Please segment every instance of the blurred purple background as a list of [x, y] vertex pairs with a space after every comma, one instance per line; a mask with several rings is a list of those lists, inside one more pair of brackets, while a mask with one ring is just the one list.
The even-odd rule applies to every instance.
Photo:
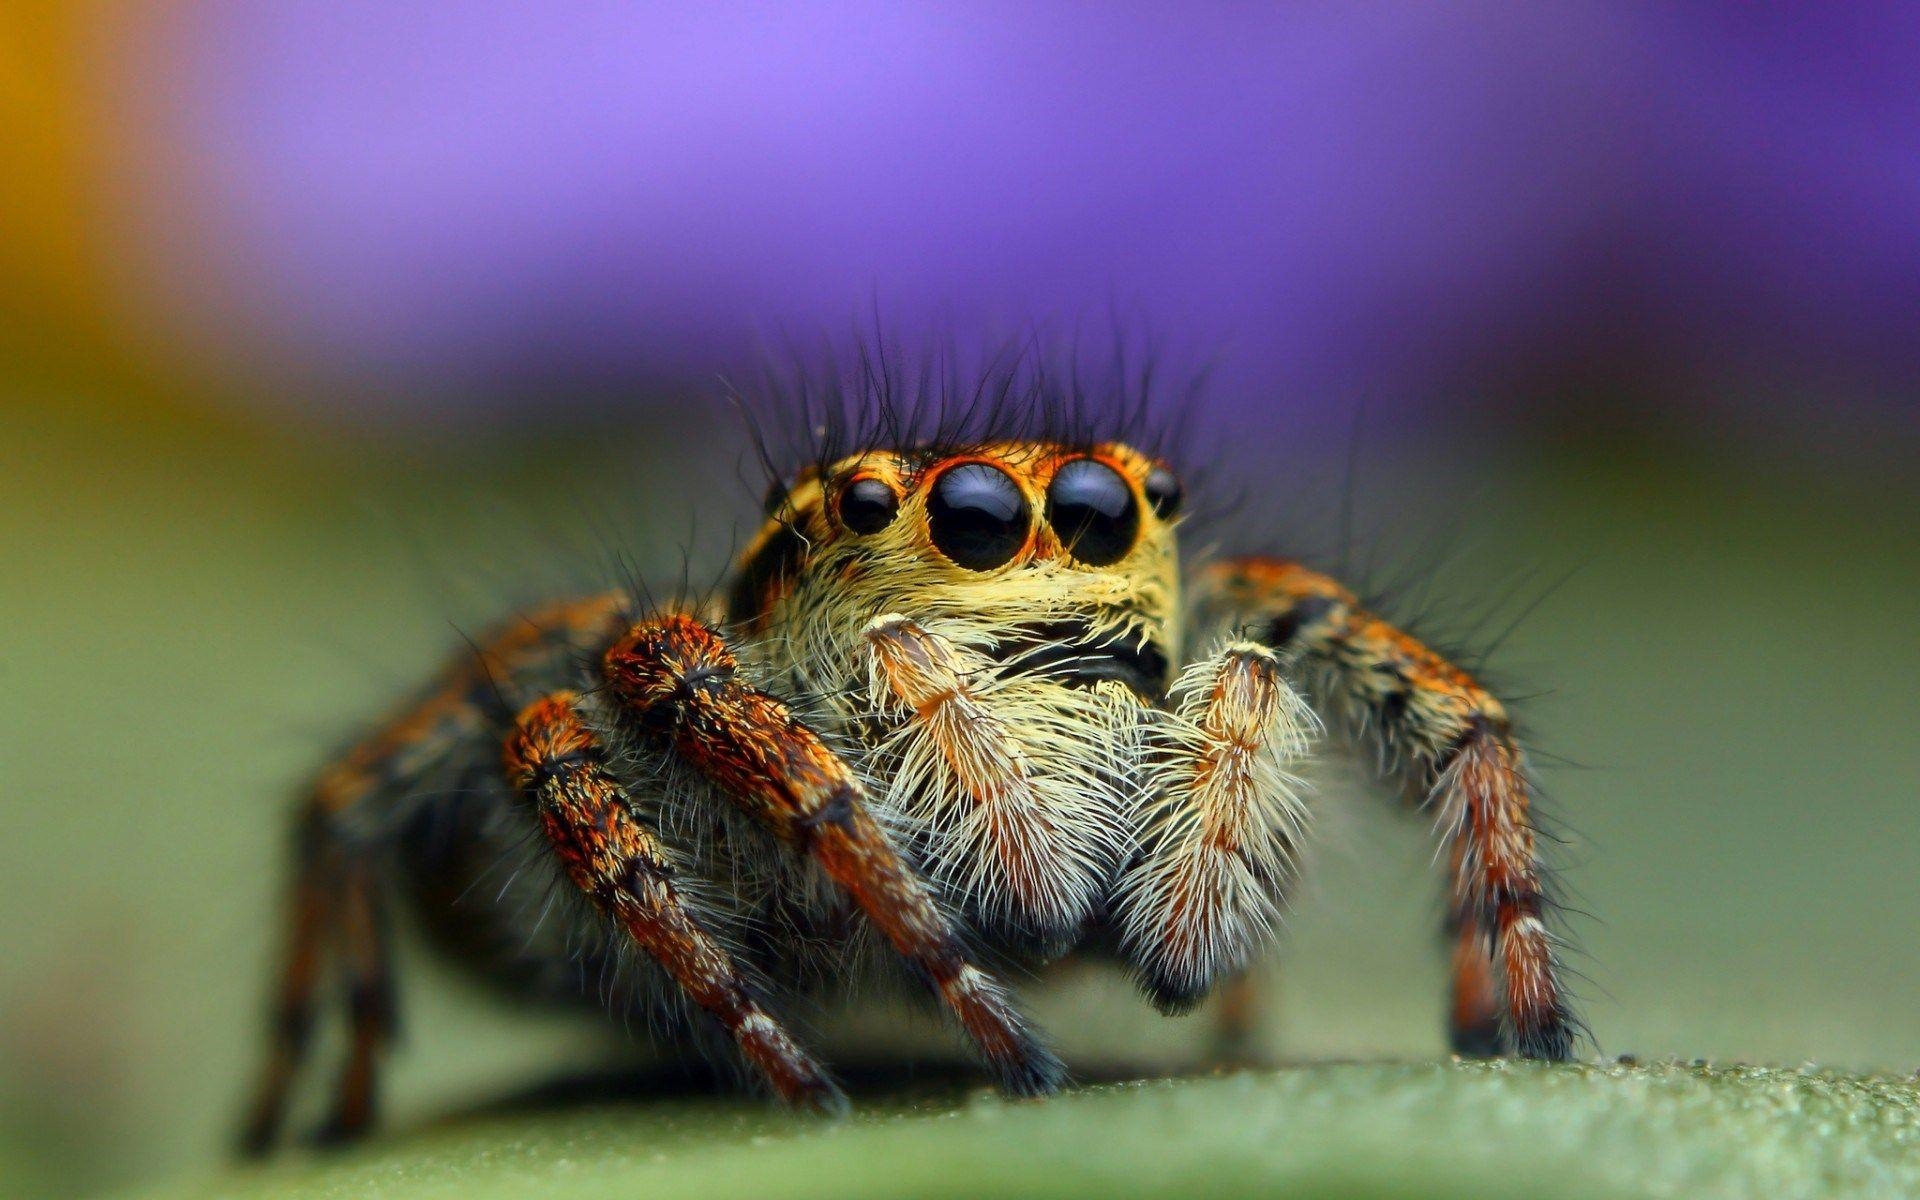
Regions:
[[141, 188], [147, 287], [205, 345], [314, 384], [288, 394], [350, 417], [472, 403], [540, 405], [545, 381], [712, 378], [766, 339], [853, 330], [877, 309], [892, 330], [1100, 324], [1117, 308], [1192, 359], [1213, 358], [1220, 402], [1334, 417], [1356, 399], [1434, 417], [1467, 400], [1546, 405], [1595, 381], [1630, 409], [1816, 425], [1835, 403], [1880, 416], [1909, 413], [1920, 380], [1920, 5], [1847, 4], [1774, 11], [1738, 3], [1400, 6], [668, 5], [565, 2], [499, 6], [294, 1], [197, 5], [142, 53], [121, 96], [176, 147], [169, 185]]

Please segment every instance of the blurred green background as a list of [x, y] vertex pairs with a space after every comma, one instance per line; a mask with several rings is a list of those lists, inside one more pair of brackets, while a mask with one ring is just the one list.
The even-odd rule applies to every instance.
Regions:
[[[168, 319], [168, 277], [130, 266], [147, 231], [124, 216], [148, 159], [193, 165], [101, 97], [130, 36], [81, 9], [26, 4], [0, 25], [10, 142], [0, 200], [0, 688], [0, 1194], [78, 1195], [215, 1171], [258, 1046], [289, 798], [306, 772], [474, 630], [532, 597], [610, 580], [616, 553], [675, 577], [690, 544], [696, 579], [720, 569], [755, 507], [744, 436], [702, 375], [662, 378], [633, 366], [613, 389], [548, 372], [407, 405], [409, 380], [332, 375], [279, 347], [219, 344]], [[1416, 408], [1310, 407], [1301, 439], [1281, 400], [1203, 399], [1198, 418], [1239, 453], [1197, 464], [1192, 489], [1251, 494], [1241, 517], [1214, 532], [1265, 544], [1294, 515], [1319, 531], [1352, 479], [1373, 577], [1408, 576], [1416, 615], [1489, 634], [1524, 615], [1495, 658], [1529, 718], [1565, 846], [1585, 1009], [1602, 1053], [1911, 1075], [1920, 1064], [1920, 748], [1913, 701], [1920, 674], [1920, 495], [1910, 391], [1897, 386], [1865, 417], [1854, 392], [1807, 378], [1662, 375], [1685, 351], [1635, 341], [1616, 358], [1529, 342], [1484, 395]], [[1273, 967], [1265, 1049], [1279, 1061], [1430, 1060], [1442, 1053], [1433, 853], [1423, 826], [1366, 797], [1337, 766], [1326, 773], [1325, 839]], [[392, 1073], [392, 1125], [403, 1130], [632, 1053], [628, 1041], [586, 1022], [503, 1011], [410, 954], [402, 981], [408, 1039]], [[1076, 1063], [1178, 1068], [1206, 1042], [1205, 1016], [1166, 1022], [1101, 973], [1062, 971], [1030, 988], [1032, 1007]], [[1128, 1114], [1106, 1093], [1057, 1119], [1217, 1124], [1215, 1104], [1308, 1115], [1321, 1077], [1308, 1072], [1254, 1101], [1229, 1090]], [[745, 1106], [670, 1117], [666, 1124], [750, 1140], [764, 1119]], [[946, 1045], [917, 1016], [883, 1020], [882, 1044], [904, 1054]], [[590, 1125], [554, 1140], [562, 1152], [622, 1134]], [[1444, 374], [1435, 395], [1472, 392]]]

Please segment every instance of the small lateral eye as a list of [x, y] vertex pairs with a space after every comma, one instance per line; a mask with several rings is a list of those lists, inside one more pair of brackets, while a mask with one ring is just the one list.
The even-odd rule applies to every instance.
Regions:
[[863, 535], [875, 533], [889, 525], [898, 511], [899, 501], [892, 488], [880, 479], [869, 476], [854, 479], [842, 489], [837, 503], [841, 524], [855, 534]]
[[1178, 478], [1165, 466], [1155, 466], [1144, 481], [1143, 490], [1149, 504], [1157, 516], [1163, 519], [1170, 518], [1179, 512], [1184, 496], [1184, 490]]
[[1089, 565], [1104, 566], [1117, 562], [1133, 548], [1139, 530], [1139, 512], [1131, 486], [1116, 470], [1094, 459], [1080, 458], [1066, 462], [1057, 470], [1047, 491], [1046, 517], [1073, 557]]
[[1027, 541], [1031, 520], [1027, 502], [1017, 483], [1004, 471], [989, 464], [971, 461], [942, 471], [931, 487], [927, 503], [930, 537], [940, 553], [960, 567], [976, 571], [987, 571], [1008, 563]]

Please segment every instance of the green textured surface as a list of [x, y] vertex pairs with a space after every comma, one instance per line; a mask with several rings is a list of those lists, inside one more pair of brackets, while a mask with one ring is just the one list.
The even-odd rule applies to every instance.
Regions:
[[1920, 1194], [1920, 1091], [1910, 1082], [1758, 1068], [1709, 1069], [1673, 1065], [1551, 1068], [1493, 1065], [1326, 1066], [1208, 1079], [1098, 1087], [1040, 1104], [1011, 1104], [984, 1096], [949, 1107], [869, 1113], [835, 1125], [778, 1117], [735, 1106], [602, 1108], [562, 1114], [472, 1120], [392, 1139], [366, 1149], [218, 1176], [146, 1194], [150, 1200], [329, 1200], [336, 1197], [402, 1200], [717, 1196], [818, 1197], [1287, 1195], [1293, 1197], [1893, 1197]]

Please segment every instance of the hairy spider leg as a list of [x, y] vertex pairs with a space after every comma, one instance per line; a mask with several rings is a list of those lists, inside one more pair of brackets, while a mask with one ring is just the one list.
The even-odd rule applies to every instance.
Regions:
[[321, 1142], [350, 1140], [368, 1128], [375, 1116], [379, 1060], [391, 1043], [397, 1025], [391, 947], [384, 895], [370, 863], [363, 857], [347, 856], [341, 864], [337, 911], [339, 954], [345, 973], [350, 1036], [348, 1051], [336, 1084], [334, 1109], [319, 1133]]
[[[948, 872], [965, 877], [982, 905], [1025, 913], [1042, 945], [1069, 944], [1098, 902], [1118, 862], [1116, 831], [1124, 819], [1097, 790], [1067, 776], [1067, 787], [1042, 785], [1015, 730], [981, 702], [958, 651], [943, 638], [904, 616], [888, 613], [871, 621], [864, 630], [876, 691], [901, 707], [938, 760], [908, 752], [899, 766], [917, 794], [965, 797], [966, 811], [921, 813], [924, 820], [951, 829], [952, 856], [962, 861]], [[1026, 735], [1036, 741], [1046, 738], [1045, 713], [1036, 712]]]
[[395, 760], [447, 736], [446, 722], [462, 723], [476, 714], [458, 714], [450, 704], [429, 702], [322, 774], [315, 784], [297, 828], [293, 892], [288, 905], [289, 921], [265, 1067], [241, 1137], [243, 1153], [263, 1154], [278, 1137], [298, 1075], [310, 1048], [319, 995], [344, 973], [349, 1044], [335, 1087], [331, 1112], [318, 1135], [323, 1142], [349, 1140], [370, 1126], [375, 1114], [380, 1060], [395, 1031], [396, 1009], [384, 902], [372, 860], [380, 851], [354, 832], [344, 815], [373, 796]]
[[739, 680], [734, 657], [718, 633], [688, 614], [669, 614], [640, 623], [605, 654], [604, 671], [611, 692], [645, 731], [663, 740], [738, 805], [824, 869], [907, 962], [930, 983], [994, 1072], [1003, 1090], [1020, 1096], [1054, 1091], [1065, 1073], [1062, 1064], [1034, 1036], [1000, 984], [967, 958], [955, 926], [939, 908], [928, 885], [902, 857], [868, 811], [862, 784], [846, 763], [780, 700]]
[[238, 1142], [242, 1153], [255, 1157], [270, 1149], [283, 1124], [292, 1087], [310, 1046], [317, 992], [324, 966], [325, 945], [330, 935], [337, 888], [332, 856], [323, 852], [312, 812], [296, 826], [295, 873], [286, 904], [288, 925], [269, 1029], [269, 1047], [259, 1083]]
[[1238, 640], [1184, 670], [1170, 693], [1174, 719], [1166, 722], [1148, 767], [1150, 788], [1143, 853], [1122, 878], [1116, 904], [1124, 951], [1148, 994], [1164, 1012], [1185, 1011], [1205, 995], [1218, 978], [1238, 974], [1272, 934], [1310, 822], [1300, 783], [1288, 771], [1307, 751], [1315, 718], [1283, 676], [1279, 659], [1263, 645]]
[[1466, 1057], [1493, 1057], [1501, 1052], [1501, 1001], [1494, 971], [1493, 946], [1484, 922], [1475, 916], [1470, 900], [1471, 893], [1460, 885], [1466, 865], [1467, 840], [1455, 838], [1449, 849], [1449, 893], [1443, 936], [1451, 952], [1449, 973], [1451, 1000], [1448, 1016], [1448, 1029], [1451, 1048]]
[[240, 1138], [242, 1153], [262, 1154], [277, 1140], [309, 1048], [319, 999], [344, 972], [349, 1041], [329, 1116], [320, 1133], [323, 1140], [351, 1139], [371, 1125], [377, 1105], [379, 1066], [397, 1023], [381, 868], [392, 823], [381, 816], [407, 799], [406, 790], [456, 747], [499, 734], [512, 714], [500, 705], [496, 684], [615, 623], [624, 627], [627, 601], [609, 593], [531, 613], [456, 662], [420, 696], [322, 772], [309, 788], [295, 832], [293, 884], [265, 1063]]
[[1462, 1053], [1485, 1052], [1489, 1026], [1498, 1027], [1501, 1048], [1530, 1058], [1570, 1059], [1579, 1027], [1559, 978], [1555, 943], [1545, 924], [1548, 907], [1526, 763], [1504, 706], [1467, 673], [1422, 643], [1368, 611], [1346, 587], [1293, 561], [1242, 557], [1213, 564], [1198, 577], [1193, 595], [1198, 620], [1243, 630], [1304, 670], [1312, 697], [1376, 749], [1389, 772], [1435, 813], [1440, 834], [1447, 840], [1452, 871], [1449, 925], [1454, 954], [1450, 1033]]
[[607, 763], [600, 739], [583, 720], [575, 692], [559, 692], [535, 702], [522, 712], [503, 749], [507, 778], [531, 801], [547, 838], [572, 883], [671, 976], [681, 989], [728, 1032], [742, 1054], [785, 1103], [832, 1112], [844, 1110], [846, 1100], [825, 1071], [756, 999], [745, 975], [702, 922], [674, 882], [674, 862], [654, 832], [643, 824]]

